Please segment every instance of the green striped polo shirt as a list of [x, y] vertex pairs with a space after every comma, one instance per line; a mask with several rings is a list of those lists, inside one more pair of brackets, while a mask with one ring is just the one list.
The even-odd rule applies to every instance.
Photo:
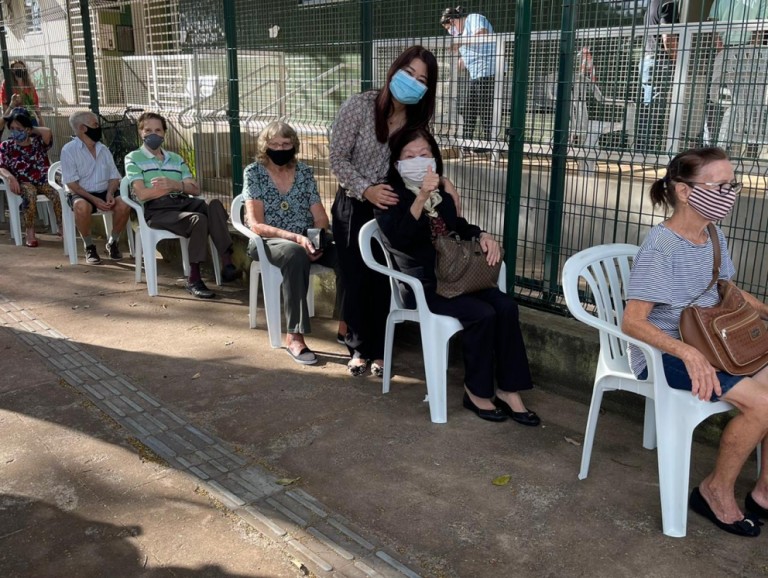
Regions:
[[186, 179], [193, 178], [191, 171], [185, 160], [179, 154], [162, 149], [164, 157], [162, 161], [158, 159], [143, 146], [125, 156], [125, 173], [131, 183], [142, 179], [145, 186], [151, 188], [151, 180], [158, 177], [166, 177], [180, 182]]

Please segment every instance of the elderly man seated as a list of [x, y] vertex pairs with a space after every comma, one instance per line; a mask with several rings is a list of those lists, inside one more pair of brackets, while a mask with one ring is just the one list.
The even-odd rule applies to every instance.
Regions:
[[143, 205], [145, 218], [150, 227], [166, 230], [189, 239], [190, 274], [185, 289], [197, 298], [211, 299], [216, 295], [207, 288], [201, 277], [200, 264], [207, 258], [207, 240], [210, 235], [223, 263], [222, 277], [224, 281], [233, 281], [240, 276], [232, 261], [232, 243], [227, 224], [228, 214], [219, 200], [213, 200], [208, 204], [199, 197], [200, 191], [188, 165], [181, 156], [162, 148], [167, 128], [167, 120], [158, 113], [146, 112], [139, 117], [138, 124], [139, 134], [144, 143], [142, 147], [126, 155], [125, 162], [126, 175], [131, 182], [135, 196]]
[[128, 221], [131, 208], [120, 199], [119, 186], [121, 177], [109, 149], [101, 142], [102, 132], [97, 115], [89, 111], [77, 111], [70, 116], [69, 121], [75, 135], [74, 139], [63, 146], [61, 154], [62, 181], [69, 188], [68, 202], [74, 213], [76, 226], [83, 239], [85, 250], [85, 260], [87, 264], [97, 265], [102, 262], [91, 235], [91, 215], [98, 210], [114, 214], [112, 231], [105, 231], [109, 236], [105, 250], [110, 259], [117, 260], [123, 258], [119, 248], [119, 239]]

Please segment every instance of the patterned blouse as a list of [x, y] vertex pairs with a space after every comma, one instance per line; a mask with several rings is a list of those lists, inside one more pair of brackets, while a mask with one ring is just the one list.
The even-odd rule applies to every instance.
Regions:
[[243, 191], [248, 199], [262, 201], [264, 205], [265, 224], [297, 234], [303, 234], [307, 228], [314, 227], [314, 218], [311, 213], [310, 207], [321, 202], [314, 176], [311, 168], [301, 162], [296, 163], [294, 181], [289, 191], [283, 194], [278, 190], [262, 163], [256, 162], [246, 167], [244, 174], [244, 187]]
[[31, 144], [27, 146], [22, 146], [12, 139], [5, 140], [0, 145], [0, 168], [5, 168], [21, 183], [31, 183], [37, 185], [47, 184], [48, 180], [48, 171], [50, 163], [47, 153], [52, 146], [52, 141], [48, 144], [44, 143], [42, 137], [36, 134], [31, 134]]
[[375, 101], [379, 91], [369, 91], [352, 96], [342, 104], [333, 125], [330, 147], [330, 161], [331, 167], [341, 186], [347, 191], [347, 195], [363, 201], [363, 193], [369, 186], [383, 182], [387, 174], [390, 155], [389, 142], [381, 143], [377, 140], [375, 125]]

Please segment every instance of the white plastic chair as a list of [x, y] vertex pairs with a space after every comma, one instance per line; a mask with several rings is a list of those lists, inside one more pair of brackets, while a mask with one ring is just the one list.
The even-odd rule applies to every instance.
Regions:
[[[450, 337], [464, 328], [458, 320], [450, 316], [434, 314], [429, 310], [421, 281], [395, 269], [392, 258], [384, 245], [379, 227], [375, 220], [371, 220], [362, 227], [358, 237], [363, 260], [368, 267], [388, 277], [390, 281], [391, 293], [390, 311], [386, 323], [382, 393], [387, 394], [390, 388], [392, 360], [395, 326], [405, 321], [419, 322], [420, 328], [431, 422], [436, 423], [447, 423], [447, 370]], [[403, 302], [398, 285], [398, 281], [409, 286], [416, 299], [416, 309], [410, 309]], [[386, 261], [386, 266], [378, 262], [374, 257], [372, 244], [374, 240], [382, 247]], [[506, 269], [503, 262], [498, 283], [502, 291], [506, 292]]]
[[[242, 216], [245, 200], [244, 194], [240, 194], [233, 199], [230, 213], [233, 226], [248, 239], [256, 239], [256, 243], [259, 259], [251, 262], [249, 278], [249, 328], [256, 328], [257, 318], [257, 300], [260, 275], [263, 281], [264, 304], [270, 343], [273, 348], [280, 348], [282, 344], [281, 318], [282, 314], [281, 303], [281, 286], [283, 278], [280, 269], [269, 261], [266, 255], [262, 238], [244, 225]], [[314, 317], [314, 287], [310, 281], [307, 296], [309, 315]], [[312, 264], [310, 268], [310, 275], [321, 275], [334, 271], [330, 268], [317, 264]]]
[[[5, 180], [0, 175], [0, 193], [4, 192], [10, 218], [10, 230], [11, 236], [18, 247], [22, 244], [22, 238], [21, 217], [20, 213], [22, 204], [22, 197], [11, 192]], [[38, 195], [37, 200], [38, 208], [45, 209], [46, 213], [42, 213], [44, 220], [50, 227], [53, 234], [58, 233], [57, 221], [53, 205], [47, 197], [43, 195]]]
[[[733, 406], [725, 402], [703, 402], [686, 391], [673, 389], [667, 385], [659, 350], [626, 335], [621, 329], [631, 261], [639, 250], [637, 246], [625, 244], [597, 245], [568, 258], [563, 270], [563, 290], [568, 309], [576, 319], [599, 330], [600, 350], [588, 420], [585, 434], [579, 479], [584, 479], [588, 476], [590, 458], [603, 394], [607, 391], [628, 391], [646, 397], [643, 445], [645, 449], [657, 449], [663, 534], [674, 537], [686, 536], [690, 462], [693, 432], [696, 426], [711, 415], [732, 410]], [[630, 368], [626, 348], [627, 342], [636, 345], [642, 350], [648, 363], [648, 378], [642, 381], [637, 379]], [[585, 310], [581, 303], [579, 291], [582, 278], [594, 299], [596, 310], [594, 315]]]
[[[60, 185], [56, 180], [57, 173], [61, 174], [61, 163], [58, 161], [51, 165], [48, 172], [48, 182], [57, 192], [59, 196], [62, 209], [62, 221], [64, 248], [64, 254], [69, 256], [70, 265], [77, 265], [78, 256], [76, 238], [78, 232], [76, 226], [74, 212], [67, 202], [67, 198], [69, 191], [64, 184]], [[111, 212], [96, 211], [93, 216], [103, 216], [105, 234], [109, 236], [112, 230], [113, 221]], [[132, 230], [129, 225], [126, 229], [130, 253], [134, 254]]]
[[[180, 241], [184, 274], [187, 278], [190, 273], [189, 250], [189, 239], [166, 230], [151, 228], [147, 223], [144, 216], [143, 206], [138, 202], [132, 199], [130, 195], [130, 182], [126, 176], [121, 181], [120, 191], [122, 200], [135, 210], [139, 220], [138, 233], [135, 238], [134, 256], [135, 260], [135, 279], [137, 284], [141, 281], [142, 259], [147, 283], [147, 289], [150, 296], [158, 295], [157, 282], [156, 246], [159, 241], [167, 239], [176, 239]], [[221, 269], [219, 255], [212, 241], [209, 237], [209, 246], [217, 285], [221, 286]]]

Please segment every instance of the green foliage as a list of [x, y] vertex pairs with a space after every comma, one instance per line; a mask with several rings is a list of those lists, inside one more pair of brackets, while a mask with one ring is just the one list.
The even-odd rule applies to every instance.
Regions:
[[196, 155], [194, 147], [190, 145], [186, 142], [183, 142], [180, 148], [179, 154], [185, 161], [189, 167], [192, 174], [196, 179]]

